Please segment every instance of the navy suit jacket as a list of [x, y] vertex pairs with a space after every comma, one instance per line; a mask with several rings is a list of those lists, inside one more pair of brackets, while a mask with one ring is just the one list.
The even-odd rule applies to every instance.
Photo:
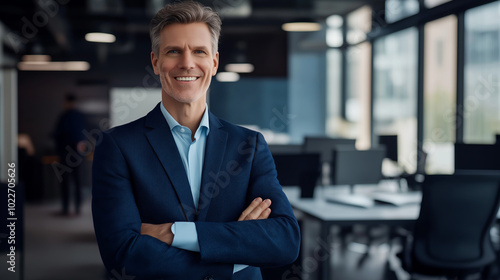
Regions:
[[[137, 279], [261, 279], [260, 267], [285, 265], [294, 261], [298, 256], [300, 237], [299, 228], [290, 205], [279, 184], [273, 159], [262, 134], [228, 123], [209, 113], [210, 131], [207, 138], [200, 195], [199, 208], [195, 209], [186, 173], [171, 132], [158, 104], [148, 115], [135, 121], [103, 133], [96, 147], [93, 166], [93, 196], [92, 207], [95, 231], [102, 259], [107, 269], [112, 275], [133, 276]], [[192, 252], [172, 247], [151, 236], [140, 234], [141, 223], [161, 224], [187, 220], [195, 223], [201, 252]], [[255, 197], [270, 198], [272, 213], [268, 219], [236, 222], [239, 216]], [[247, 264], [249, 267], [233, 275], [233, 264]]]

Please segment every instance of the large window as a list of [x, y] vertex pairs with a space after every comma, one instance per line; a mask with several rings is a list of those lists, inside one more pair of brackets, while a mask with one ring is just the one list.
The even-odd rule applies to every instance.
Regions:
[[371, 140], [370, 133], [370, 65], [371, 43], [365, 42], [349, 48], [347, 52], [347, 75], [346, 118], [350, 123], [351, 133], [350, 137], [357, 139], [357, 147], [361, 149], [368, 148]]
[[417, 129], [417, 61], [418, 33], [416, 28], [411, 28], [387, 36], [377, 40], [374, 44], [374, 90], [373, 94], [374, 102], [374, 131], [376, 135], [398, 135], [398, 162], [410, 173], [416, 171]]
[[366, 35], [371, 29], [372, 25], [372, 9], [368, 6], [364, 6], [352, 12], [347, 17], [347, 43], [351, 45], [346, 52], [347, 69], [346, 78], [346, 92], [345, 109], [346, 117], [349, 122], [348, 129], [350, 133], [349, 137], [357, 139], [356, 144], [357, 148], [362, 149], [369, 148], [371, 144], [370, 129], [370, 120], [371, 116], [370, 103], [370, 96], [371, 92], [370, 88], [371, 54], [371, 44], [366, 41]]
[[326, 126], [326, 133], [331, 136], [336, 137], [348, 137], [348, 133], [345, 129], [341, 114], [341, 84], [342, 80], [341, 69], [341, 51], [338, 49], [329, 49], [327, 52], [327, 94], [326, 98], [327, 106], [326, 115], [327, 113]]
[[464, 104], [463, 111], [458, 113], [462, 115], [464, 122], [464, 142], [469, 143], [495, 143], [495, 134], [500, 134], [500, 2], [497, 1], [492, 3], [469, 10], [465, 14], [465, 55], [464, 78]]
[[426, 172], [431, 174], [434, 173], [453, 173], [454, 169], [454, 146], [456, 131], [455, 123], [456, 109], [456, 69], [457, 65], [456, 61], [457, 55], [457, 19], [455, 15], [452, 15], [427, 23], [424, 28], [424, 106], [424, 133], [423, 137], [424, 141], [423, 145], [424, 151], [428, 153], [426, 165]]
[[419, 0], [385, 0], [385, 19], [387, 23], [391, 23], [418, 13], [419, 11]]
[[432, 8], [447, 2], [453, 1], [451, 0], [425, 0], [424, 2], [426, 7], [428, 8]]

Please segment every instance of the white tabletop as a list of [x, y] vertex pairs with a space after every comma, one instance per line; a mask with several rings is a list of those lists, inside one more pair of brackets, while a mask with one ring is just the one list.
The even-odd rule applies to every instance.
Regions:
[[[294, 209], [320, 220], [324, 222], [333, 223], [374, 223], [397, 224], [415, 221], [418, 217], [420, 209], [420, 204], [416, 203], [400, 206], [381, 204], [376, 204], [372, 207], [364, 208], [353, 206], [340, 204], [327, 201], [327, 197], [338, 194], [345, 195], [349, 193], [349, 186], [337, 186], [317, 187], [314, 194], [314, 198], [300, 198], [300, 191], [299, 187], [294, 186], [290, 187], [282, 187]], [[397, 193], [397, 189], [390, 185], [374, 185], [372, 186], [355, 187], [355, 194], [368, 194], [374, 191], [388, 192]], [[500, 220], [500, 208], [496, 218]]]
[[315, 191], [315, 198], [299, 198], [300, 191], [298, 187], [283, 187], [284, 191], [288, 198], [293, 208], [325, 222], [351, 223], [366, 222], [382, 222], [387, 223], [394, 222], [413, 221], [418, 218], [420, 208], [420, 204], [411, 204], [402, 206], [386, 205], [377, 204], [373, 207], [365, 208], [329, 202], [324, 198], [332, 193], [339, 192], [343, 194], [341, 189], [337, 189], [334, 187], [321, 187], [324, 189]]

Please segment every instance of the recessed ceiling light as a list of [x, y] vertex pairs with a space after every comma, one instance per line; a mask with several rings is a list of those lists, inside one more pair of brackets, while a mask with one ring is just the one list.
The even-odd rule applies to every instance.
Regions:
[[18, 69], [22, 71], [86, 71], [90, 69], [90, 64], [85, 61], [61, 61], [57, 62], [53, 61], [23, 61], [18, 63]]
[[254, 71], [254, 67], [252, 64], [248, 63], [230, 63], [225, 66], [225, 70], [229, 72], [244, 73], [250, 73]]
[[327, 25], [332, 28], [341, 28], [343, 24], [343, 19], [341, 16], [337, 15], [330, 15], [326, 20]]
[[108, 43], [112, 43], [116, 41], [116, 37], [112, 34], [106, 33], [94, 32], [92, 33], [87, 33], [85, 36], [86, 41], [93, 42]]
[[285, 31], [292, 32], [308, 32], [317, 31], [321, 30], [321, 26], [319, 23], [311, 22], [289, 22], [291, 23], [286, 23], [282, 25], [282, 29]]
[[238, 81], [240, 77], [238, 73], [232, 72], [219, 72], [216, 76], [216, 80], [220, 82], [234, 82]]
[[37, 61], [38, 62], [47, 62], [51, 60], [51, 57], [48, 55], [23, 55], [22, 57], [22, 61], [24, 61], [29, 62], [27, 61], [33, 62]]

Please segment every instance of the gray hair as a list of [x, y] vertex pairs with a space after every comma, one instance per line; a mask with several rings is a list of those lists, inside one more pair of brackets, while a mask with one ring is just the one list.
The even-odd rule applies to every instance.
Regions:
[[171, 3], [160, 9], [152, 19], [150, 23], [150, 35], [152, 46], [152, 50], [157, 56], [159, 52], [160, 38], [160, 34], [164, 27], [171, 24], [179, 23], [184, 24], [201, 22], [207, 24], [211, 35], [212, 43], [212, 51], [214, 56], [218, 49], [218, 43], [221, 27], [221, 20], [218, 14], [209, 7], [201, 5], [200, 3], [193, 1], [186, 1], [184, 2]]

